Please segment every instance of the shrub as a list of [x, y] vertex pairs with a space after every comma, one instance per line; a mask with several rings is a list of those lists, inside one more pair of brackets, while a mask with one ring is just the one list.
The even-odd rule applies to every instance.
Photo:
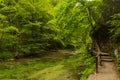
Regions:
[[8, 59], [12, 59], [13, 57], [12, 53], [8, 52], [0, 52], [0, 61], [7, 60]]

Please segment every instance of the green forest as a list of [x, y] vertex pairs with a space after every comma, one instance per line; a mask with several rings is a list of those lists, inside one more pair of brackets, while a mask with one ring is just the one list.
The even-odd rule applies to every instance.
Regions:
[[[114, 60], [115, 66], [118, 72], [118, 75], [120, 75], [120, 47], [120, 0], [0, 0], [0, 80], [86, 80], [90, 74], [94, 73], [95, 69], [96, 62], [95, 57], [97, 54], [97, 50], [102, 52], [106, 52], [110, 54]], [[114, 53], [116, 49], [117, 53], [117, 59]]]

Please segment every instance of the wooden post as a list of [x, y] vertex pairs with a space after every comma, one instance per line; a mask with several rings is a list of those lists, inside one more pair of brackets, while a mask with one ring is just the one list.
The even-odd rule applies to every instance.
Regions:
[[99, 57], [100, 55], [100, 66], [102, 66], [102, 58], [100, 53]]
[[96, 73], [98, 73], [98, 57], [96, 55], [95, 59], [96, 57]]

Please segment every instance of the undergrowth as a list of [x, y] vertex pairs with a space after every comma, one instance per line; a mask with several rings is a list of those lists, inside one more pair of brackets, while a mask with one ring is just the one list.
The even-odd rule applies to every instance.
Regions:
[[21, 60], [14, 62], [16, 61], [1, 62], [0, 67], [0, 79], [3, 80], [10, 80], [8, 79], [17, 80], [57, 80], [55, 79], [60, 80], [66, 80], [66, 78], [70, 80], [86, 80], [88, 75], [93, 72], [93, 68], [95, 67], [94, 62], [94, 58], [91, 58], [93, 57], [87, 55], [87, 53], [81, 54], [79, 52], [79, 54], [66, 57], [49, 58], [41, 59], [38, 58], [36, 59], [31, 60], [33, 59], [26, 60], [28, 59], [22, 60]]

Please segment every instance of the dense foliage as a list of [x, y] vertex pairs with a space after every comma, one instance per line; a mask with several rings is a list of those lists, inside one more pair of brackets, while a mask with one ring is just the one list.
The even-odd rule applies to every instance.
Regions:
[[[66, 64], [73, 67], [72, 68], [72, 69], [76, 69], [80, 67], [81, 64], [82, 65], [80, 74], [78, 74], [79, 78], [81, 77], [81, 80], [85, 80], [89, 74], [93, 71], [94, 65], [94, 60], [89, 53], [92, 52], [92, 49], [95, 49], [94, 44], [96, 41], [100, 47], [101, 51], [112, 52], [115, 48], [119, 48], [120, 34], [120, 7], [119, 5], [120, 1], [118, 0], [0, 0], [0, 61], [9, 59], [13, 58], [24, 57], [28, 57], [42, 55], [48, 55], [46, 51], [54, 51], [59, 49], [63, 49], [78, 50], [79, 55], [76, 55], [68, 59], [65, 59], [65, 61], [61, 61], [62, 65]], [[31, 65], [32, 66], [34, 66], [39, 69], [43, 67], [40, 66], [47, 66], [42, 64], [45, 62], [43, 60], [43, 63], [37, 64], [39, 63], [35, 64], [31, 63], [27, 70], [31, 69]], [[6, 77], [7, 73], [3, 70], [0, 74], [4, 72], [3, 77]], [[46, 67], [49, 67], [55, 61], [51, 62], [47, 61], [47, 62], [51, 64]], [[26, 71], [26, 66], [23, 65], [22, 67], [25, 67], [23, 72], [18, 72], [23, 74], [25, 69]], [[11, 72], [10, 74], [8, 70], [9, 75], [8, 78], [10, 77], [11, 79]], [[11, 70], [10, 71], [10, 72], [14, 71], [14, 75], [15, 73], [16, 67], [15, 70]], [[21, 70], [18, 65], [17, 69], [21, 71]], [[120, 68], [119, 65], [119, 61], [118, 64], [118, 70]], [[24, 74], [20, 77], [24, 77], [25, 75]], [[79, 64], [77, 63], [81, 61], [81, 63]], [[12, 76], [17, 78], [18, 76]], [[85, 67], [82, 69], [83, 65]], [[54, 59], [58, 59], [60, 58], [56, 58]], [[85, 62], [83, 61], [86, 60]], [[53, 70], [54, 72], [54, 67]], [[82, 76], [80, 75], [83, 74]]]
[[[0, 29], [1, 33], [0, 42], [1, 46], [0, 47], [1, 51], [6, 51], [14, 53], [19, 52], [19, 53], [23, 53], [23, 55], [36, 54], [40, 53], [42, 50], [46, 49], [46, 47], [50, 46], [50, 41], [51, 43], [54, 39], [56, 32], [56, 26], [55, 26], [50, 22], [53, 18], [53, 16], [48, 10], [52, 8], [52, 2], [46, 1], [30, 0], [18, 0], [20, 1], [12, 0], [1, 0], [0, 3], [1, 3], [0, 14]], [[47, 6], [45, 6], [45, 4], [50, 6], [50, 8]]]
[[[118, 40], [119, 32], [119, 24], [117, 20], [119, 15], [118, 1], [117, 0], [113, 1], [109, 1], [103, 0], [105, 1], [97, 0], [93, 1], [79, 0], [68, 0], [64, 1], [58, 0], [47, 0], [43, 1], [39, 0], [26, 0], [28, 1], [22, 0], [0, 0], [0, 46], [1, 52], [10, 52], [14, 54], [18, 53], [21, 55], [34, 55], [41, 54], [41, 52], [52, 49], [65, 48], [70, 48], [74, 49], [82, 47], [82, 48], [86, 49], [86, 48], [90, 42], [91, 44], [93, 39], [93, 41], [95, 40], [100, 43], [102, 42], [102, 43], [109, 39], [109, 38], [113, 37]], [[111, 26], [115, 26], [115, 27], [110, 27], [109, 22]], [[104, 34], [100, 32], [104, 32], [106, 34]], [[110, 17], [113, 16], [113, 18]], [[116, 25], [118, 26], [117, 28]], [[113, 35], [110, 34], [112, 33]]]
[[120, 27], [119, 29], [120, 24], [119, 22], [120, 14], [119, 1], [117, 0], [102, 0], [71, 0], [44, 0], [46, 1], [40, 0], [0, 0], [0, 59], [5, 59], [13, 57], [24, 56], [33, 56], [40, 55], [45, 52], [43, 51], [48, 51], [52, 49], [63, 49], [67, 48], [74, 49], [79, 49], [83, 51], [89, 48], [91, 48], [91, 44], [95, 41], [102, 45], [99, 46], [104, 46], [107, 45], [103, 43], [107, 43], [112, 40], [114, 44], [119, 43], [120, 38], [119, 33], [120, 35]]
[[65, 48], [70, 48], [74, 49], [82, 47], [85, 49], [89, 42], [90, 44], [92, 41], [89, 35], [91, 30], [91, 24], [93, 24], [94, 22], [91, 23], [90, 20], [92, 20], [91, 15], [87, 9], [87, 7], [91, 6], [88, 2], [84, 1], [80, 1], [72, 0], [74, 1], [66, 0], [68, 1], [52, 0], [54, 1], [48, 0], [44, 1], [32, 0], [18, 0], [20, 1], [14, 0], [1, 0], [0, 3], [0, 44], [1, 54], [3, 54], [5, 52], [14, 54], [14, 56], [19, 54], [20, 55], [35, 55], [33, 56], [40, 54], [44, 51], [52, 49]]

